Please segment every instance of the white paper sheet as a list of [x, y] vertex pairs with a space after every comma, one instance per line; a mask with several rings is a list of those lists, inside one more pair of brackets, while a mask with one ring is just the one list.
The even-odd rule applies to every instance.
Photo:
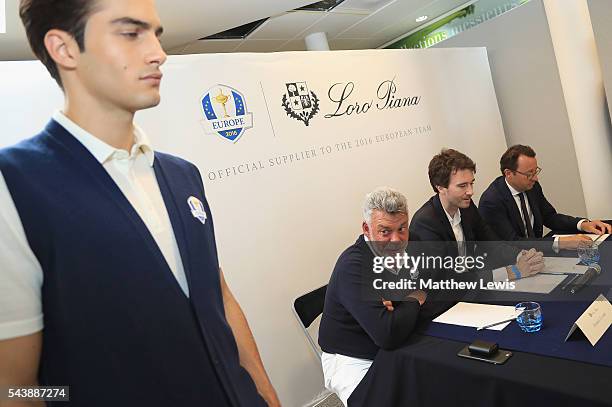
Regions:
[[[611, 234], [605, 234], [600, 237], [600, 235], [594, 234], [583, 234], [586, 236], [592, 239], [593, 241], [599, 238], [595, 244], [595, 246], [597, 246], [607, 239], [610, 235]], [[575, 236], [575, 234], [561, 234], [557, 235], [552, 235], [555, 237], [560, 237]]]
[[578, 265], [579, 259], [570, 257], [544, 257], [545, 267], [542, 273], [558, 273], [579, 274], [583, 274], [587, 271], [588, 267], [583, 265]]
[[[433, 322], [443, 323], [476, 328], [516, 317], [520, 312], [514, 310], [514, 306], [507, 306], [459, 302], [447, 311], [433, 320]], [[493, 330], [502, 330], [512, 322], [506, 322], [506, 323], [487, 328]]]
[[534, 276], [523, 278], [518, 280], [514, 280], [515, 284], [515, 290], [500, 290], [500, 291], [523, 292], [548, 294], [563, 281], [568, 276], [564, 274], [559, 275], [547, 274], [538, 274]]

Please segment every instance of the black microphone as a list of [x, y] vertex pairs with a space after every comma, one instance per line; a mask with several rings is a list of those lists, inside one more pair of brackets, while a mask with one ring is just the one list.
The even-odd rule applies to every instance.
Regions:
[[587, 271], [582, 275], [576, 279], [570, 291], [573, 295], [574, 294], [590, 283], [595, 277], [599, 275], [601, 271], [601, 267], [597, 264], [589, 267]]

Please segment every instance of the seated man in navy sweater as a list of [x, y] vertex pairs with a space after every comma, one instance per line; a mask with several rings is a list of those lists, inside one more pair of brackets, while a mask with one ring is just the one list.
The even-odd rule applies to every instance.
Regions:
[[407, 296], [405, 301], [391, 303], [382, 299], [378, 300], [364, 297], [364, 273], [372, 272], [373, 260], [375, 256], [391, 256], [404, 251], [408, 240], [408, 212], [406, 198], [400, 193], [389, 188], [380, 188], [367, 195], [364, 207], [363, 235], [340, 255], [333, 272], [327, 290], [324, 308], [319, 331], [319, 343], [323, 351], [322, 363], [326, 387], [336, 393], [346, 405], [349, 397], [367, 372], [379, 349], [393, 349], [403, 344], [413, 331], [426, 298], [426, 293], [422, 291], [413, 291]]

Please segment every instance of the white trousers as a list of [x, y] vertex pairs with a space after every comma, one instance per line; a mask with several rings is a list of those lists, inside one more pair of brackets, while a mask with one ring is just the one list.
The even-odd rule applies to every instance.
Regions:
[[362, 359], [336, 354], [331, 354], [323, 352], [321, 358], [325, 384], [327, 389], [337, 394], [346, 407], [348, 399], [354, 390], [361, 381], [369, 369], [373, 362], [372, 360]]

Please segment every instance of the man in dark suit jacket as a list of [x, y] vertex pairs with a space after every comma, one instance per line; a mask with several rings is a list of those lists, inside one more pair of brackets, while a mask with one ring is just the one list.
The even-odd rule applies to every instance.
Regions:
[[[476, 169], [474, 162], [468, 157], [456, 150], [446, 149], [431, 159], [428, 170], [430, 182], [436, 194], [415, 213], [410, 224], [410, 240], [427, 242], [428, 253], [443, 256], [474, 256], [488, 252], [487, 263], [488, 268], [507, 266], [493, 271], [493, 280], [499, 281], [507, 279], [514, 279], [535, 274], [543, 269], [542, 253], [532, 250], [519, 254], [519, 249], [502, 243], [497, 235], [480, 216], [478, 209], [472, 201], [474, 177]], [[433, 242], [454, 242], [444, 244]], [[480, 273], [480, 277], [487, 278], [484, 274]]]
[[[589, 232], [597, 234], [610, 233], [612, 229], [610, 225], [597, 220], [593, 221], [583, 218], [570, 216], [558, 213], [545, 197], [538, 181], [538, 175], [541, 170], [538, 166], [535, 152], [530, 146], [516, 145], [509, 148], [502, 156], [500, 160], [500, 169], [503, 175], [494, 180], [481, 197], [479, 207], [482, 216], [502, 239], [510, 241], [524, 241], [527, 245], [536, 240], [553, 241], [553, 237], [543, 238], [543, 225], [554, 231], [569, 233]], [[580, 241], [590, 241], [589, 237], [582, 235], [555, 238], [553, 249], [575, 249]]]

